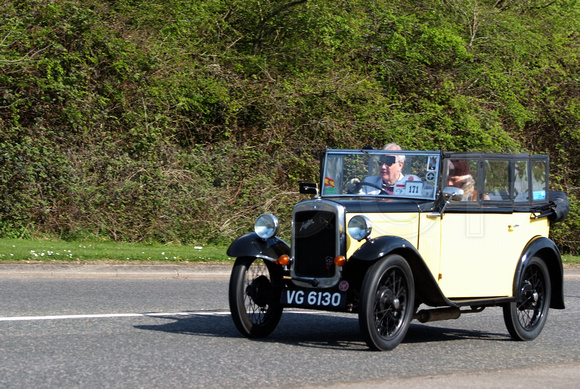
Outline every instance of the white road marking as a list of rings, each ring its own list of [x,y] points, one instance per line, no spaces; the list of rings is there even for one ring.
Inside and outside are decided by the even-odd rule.
[[[189,312],[167,312],[127,313],[97,314],[61,315],[32,316],[8,317],[0,317],[0,322],[27,321],[62,320],[112,318],[143,317],[163,317],[186,316],[230,316],[230,311],[191,311]],[[283,311],[286,314],[321,314],[320,311],[303,310],[295,308]],[[340,312],[324,312],[324,315],[352,317],[352,314]]]
[[[0,322],[21,321],[60,320],[82,319],[105,318],[114,318],[137,317],[161,317],[184,316],[226,316],[231,314],[228,312],[218,312],[199,311],[195,312],[185,312],[163,313],[149,312],[151,313],[128,313],[106,314],[95,314],[73,315],[60,315],[38,316],[7,317],[0,317]]]

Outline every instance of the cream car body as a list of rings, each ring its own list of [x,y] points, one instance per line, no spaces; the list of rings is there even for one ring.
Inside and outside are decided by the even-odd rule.
[[[561,253],[549,238],[550,224],[566,217],[568,203],[565,194],[549,191],[549,157],[520,154],[449,153],[441,152],[365,150],[326,150],[322,159],[320,184],[301,183],[301,192],[315,197],[295,204],[292,221],[292,239],[289,245],[276,236],[278,223],[275,216],[266,214],[257,219],[255,231],[237,239],[228,250],[228,255],[237,258],[232,274],[229,294],[232,317],[239,330],[248,337],[267,336],[274,330],[285,307],[352,312],[358,314],[361,332],[370,348],[387,351],[397,346],[404,337],[411,320],[428,321],[459,318],[460,314],[478,312],[488,307],[501,307],[508,332],[517,340],[531,340],[538,336],[545,324],[549,308],[564,309]],[[401,168],[400,178],[393,184],[381,183],[380,168],[396,164]]]

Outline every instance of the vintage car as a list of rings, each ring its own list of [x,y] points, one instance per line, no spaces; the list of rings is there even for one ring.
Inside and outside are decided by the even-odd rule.
[[[460,314],[480,312],[487,307],[501,307],[508,332],[515,340],[532,340],[540,334],[547,319],[549,308],[564,309],[562,260],[558,249],[548,236],[551,223],[563,220],[568,215],[569,203],[563,192],[549,192],[549,158],[545,155],[465,153],[389,150],[327,150],[321,154],[320,187],[314,183],[300,183],[300,192],[314,197],[295,204],[293,209],[291,245],[277,236],[279,222],[273,214],[262,214],[256,219],[254,231],[235,240],[228,249],[227,255],[235,258],[229,286],[229,302],[233,321],[240,332],[249,338],[269,336],[276,327],[285,307],[357,313],[362,336],[372,350],[389,350],[395,348],[404,338],[413,319],[424,322],[459,318]]]

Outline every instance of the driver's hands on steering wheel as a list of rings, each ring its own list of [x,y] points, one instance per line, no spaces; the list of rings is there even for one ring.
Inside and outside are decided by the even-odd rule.
[[[352,194],[359,193],[361,189],[361,183],[359,179],[358,178],[354,178],[350,180],[349,180],[346,186],[347,192],[347,193]]]

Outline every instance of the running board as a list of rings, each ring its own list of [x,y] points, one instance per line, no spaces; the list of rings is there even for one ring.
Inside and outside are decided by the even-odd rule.
[[[464,306],[472,306],[476,307],[483,306],[490,306],[499,305],[516,301],[514,297],[497,296],[499,297],[490,297],[474,299],[472,298],[449,298],[449,301],[453,303],[454,305],[459,307]]]

